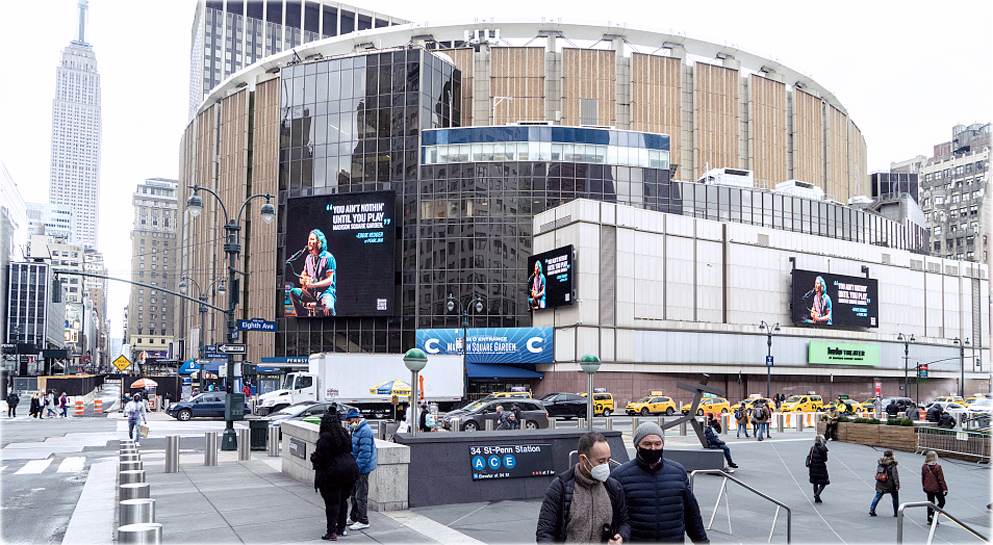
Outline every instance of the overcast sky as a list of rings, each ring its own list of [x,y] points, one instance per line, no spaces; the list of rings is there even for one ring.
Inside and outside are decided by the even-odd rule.
[[[869,172],[888,169],[890,162],[931,153],[933,144],[950,140],[952,125],[993,121],[992,33],[993,1],[981,0],[942,3],[931,1],[768,2],[748,1],[657,1],[595,2],[579,0],[504,0],[483,6],[470,2],[412,2],[408,0],[369,0],[352,4],[417,22],[500,17],[562,18],[597,24],[613,21],[730,45],[753,54],[768,57],[813,78],[839,98],[867,141]],[[137,184],[150,177],[178,178],[178,144],[187,120],[190,37],[196,0],[90,0],[86,40],[94,47],[101,77],[103,129],[102,142],[100,250],[105,254],[110,276],[130,277],[131,196]],[[48,202],[51,116],[59,54],[76,34],[76,0],[49,0],[44,2],[0,1],[0,48],[7,67],[0,93],[0,157],[27,202]],[[125,284],[111,282],[110,314],[113,337],[120,337],[128,289]]]

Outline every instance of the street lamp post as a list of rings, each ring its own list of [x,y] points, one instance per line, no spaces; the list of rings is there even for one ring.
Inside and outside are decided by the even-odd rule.
[[[405,366],[412,372],[411,393],[411,399],[408,406],[410,415],[409,429],[411,437],[416,436],[418,425],[418,374],[426,365],[428,361],[427,355],[421,350],[417,348],[412,348],[406,352],[403,359]]]
[[[464,305],[460,300],[456,298],[450,293],[447,300],[447,311],[454,312],[457,306],[462,319],[462,328],[463,332],[462,339],[463,371],[464,386],[463,393],[463,399],[468,401],[467,351],[467,332],[469,321],[469,310],[474,307],[476,314],[482,313],[484,309],[484,302],[482,298],[477,296]]]
[[[182,293],[186,293],[188,286],[187,279],[193,282],[197,289],[199,304],[198,311],[200,315],[200,330],[199,335],[198,358],[199,375],[200,387],[203,388],[204,374],[204,366],[203,364],[205,348],[205,318],[208,311],[206,304],[207,300],[207,295],[212,289],[214,284],[221,280],[221,284],[217,288],[217,293],[225,293],[226,289],[222,278],[218,278],[212,281],[208,286],[206,290],[201,290],[200,286],[193,277],[185,274],[181,276],[181,280],[178,287]]]
[[[905,368],[904,395],[909,397],[908,374],[909,348],[909,344],[916,341],[913,334],[908,337],[899,332],[897,341],[903,341],[905,346],[905,354],[904,358],[905,362]]]
[[[771,326],[762,319],[759,326],[759,330],[766,330],[767,338],[767,346],[768,348],[766,365],[767,369],[767,393],[766,397],[767,399],[771,398],[771,365],[769,360],[771,359],[772,337],[774,332],[780,332],[780,325],[778,322]]]
[[[241,216],[249,202],[256,198],[263,197],[267,200],[260,209],[260,216],[266,223],[270,223],[275,219],[276,211],[270,200],[275,197],[268,193],[251,195],[244,200],[234,221],[230,219],[222,198],[211,189],[195,185],[187,186],[194,191],[187,201],[187,209],[194,218],[204,209],[204,203],[198,193],[202,190],[214,196],[220,204],[225,220],[224,228],[227,236],[224,246],[224,251],[229,256],[228,281],[231,291],[228,297],[228,308],[226,312],[227,341],[231,343],[235,343],[235,312],[239,299],[239,289],[236,282],[235,273],[240,271],[234,266],[241,249],[239,238]],[[233,425],[233,414],[235,409],[233,405],[234,361],[233,354],[227,353],[225,429],[222,437],[221,450],[232,451],[237,449],[237,440]],[[237,407],[239,411],[244,409]]]
[[[595,354],[585,354],[580,361],[580,365],[583,371],[587,373],[587,427],[588,431],[593,431],[594,408],[593,391],[593,375],[597,372],[601,365],[600,360]]]
[[[958,393],[960,397],[964,398],[964,352],[965,346],[970,344],[969,338],[967,338],[963,341],[957,336],[953,341],[954,343],[959,345],[960,351],[960,367],[961,369],[959,386]]]

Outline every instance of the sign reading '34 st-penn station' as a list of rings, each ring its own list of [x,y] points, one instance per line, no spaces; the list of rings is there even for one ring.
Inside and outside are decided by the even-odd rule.
[[[865,366],[879,366],[879,346],[874,344],[862,344],[824,341],[810,341],[808,349],[808,363],[813,364],[823,364]]]

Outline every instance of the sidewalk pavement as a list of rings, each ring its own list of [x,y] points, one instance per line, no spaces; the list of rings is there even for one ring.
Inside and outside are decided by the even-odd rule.
[[[163,524],[164,543],[318,543],[325,530],[324,503],[311,486],[280,473],[280,458],[269,458],[264,451],[253,451],[251,461],[237,462],[237,452],[219,452],[217,467],[203,466],[203,438],[182,437],[179,473],[164,474],[164,439],[152,437],[142,442],[141,452],[152,496],[156,501],[156,521]],[[814,504],[804,459],[814,439],[813,431],[774,435],[764,442],[724,435],[740,468],[733,476],[791,507],[792,543],[895,543],[897,519],[893,519],[890,498],[885,496],[877,508],[878,517],[868,517],[868,506],[874,494],[874,464],[884,449],[830,441],[829,469],[832,483],[823,494],[824,504]],[[387,513],[370,512],[370,529],[350,532],[342,541],[358,543],[532,543],[541,499],[521,501],[500,501],[426,507]],[[106,543],[116,537],[116,488],[105,483],[113,478],[114,460],[94,465],[63,544]],[[721,501],[708,536],[713,543],[764,543],[768,540],[776,508],[766,501],[729,481],[726,501]],[[946,507],[952,514],[989,538],[992,522],[986,505],[991,501],[989,466],[950,459],[941,460],[950,490]],[[919,479],[922,456],[898,451],[902,502],[925,500]],[[706,525],[710,520],[724,479],[702,474],[695,479],[695,490]],[[926,514],[922,508],[907,509],[903,537],[908,544],[927,541]],[[938,543],[976,543],[976,539],[950,521],[943,520],[934,537]],[[786,543],[787,515],[782,512],[772,536],[772,543]],[[666,436],[667,448],[693,444],[695,437]],[[631,436],[624,436],[630,450]]]

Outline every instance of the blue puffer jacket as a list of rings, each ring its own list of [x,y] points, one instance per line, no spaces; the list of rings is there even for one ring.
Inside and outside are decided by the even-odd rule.
[[[691,489],[685,468],[674,461],[664,459],[653,470],[636,458],[614,469],[611,476],[622,484],[625,495],[631,529],[631,542],[684,542],[684,533],[695,543],[709,543],[697,501]]]
[[[359,468],[360,474],[366,474],[371,472],[377,468],[377,455],[373,432],[365,419],[363,419],[352,433],[352,453]]]

